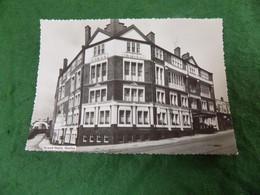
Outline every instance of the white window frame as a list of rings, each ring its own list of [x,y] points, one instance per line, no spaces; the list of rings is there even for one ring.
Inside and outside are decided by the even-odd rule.
[[[102,136],[99,134],[97,134],[96,137],[96,141],[97,143],[101,143],[102,139]],[[99,139],[100,139],[100,140],[99,141]]]
[[[121,127],[131,127],[133,123],[133,113],[131,107],[126,107],[120,106],[118,109],[118,126]],[[130,124],[126,124],[126,111],[130,111]],[[124,122],[122,125],[120,122],[120,111],[124,111]]]
[[[184,95],[181,95],[181,106],[185,108],[188,108],[188,96]],[[184,99],[184,103],[183,101]]]
[[[98,62],[92,63],[90,65],[90,73],[89,82],[92,83],[97,83],[107,81],[108,69],[108,60],[103,60]],[[100,76],[98,79],[97,74],[97,66],[100,65]],[[104,77],[103,72],[103,67],[104,63],[106,66],[106,74]],[[92,78],[92,67],[94,67],[95,71],[95,76],[96,77]]]
[[[155,50],[155,57],[161,60],[165,59],[164,58],[163,56],[164,54],[163,50],[160,49],[156,47]]]
[[[156,64],[155,67],[155,74],[156,84],[164,86],[165,84],[165,77],[164,70],[164,66]],[[157,73],[157,69],[159,70]]]
[[[180,121],[180,112],[176,110],[174,110],[170,113],[170,117],[171,123],[170,122],[171,127],[180,127],[181,126]],[[174,126],[173,122],[176,115],[176,120],[175,118],[176,122],[175,120],[176,124]]]
[[[81,70],[77,71],[75,75],[77,76],[75,76],[76,78],[76,89],[78,89],[81,85]]]
[[[98,103],[96,99],[96,91],[100,91],[100,101],[98,102],[103,102],[107,101],[107,86],[101,86],[99,87],[95,87],[89,88],[89,95],[88,102],[91,103]],[[105,100],[102,101],[102,90],[105,89],[106,91]],[[90,97],[91,92],[93,92],[94,90],[94,100],[95,101],[91,102],[91,95]]]
[[[105,45],[106,44],[102,43],[100,44],[99,44],[95,46],[94,45],[93,52],[93,56],[95,57],[101,55],[105,53]]]
[[[92,143],[94,142],[94,136],[95,135],[91,134],[89,136],[89,142]]]
[[[178,94],[173,92],[170,92],[169,94],[170,98],[169,96],[170,100],[170,105],[177,106],[178,106]]]
[[[87,108],[84,113],[83,123],[83,127],[94,127],[95,126],[95,122],[96,118],[95,120],[96,114],[95,109],[93,108]],[[91,113],[95,113],[92,115],[94,116],[93,120],[93,124],[90,124],[91,117]],[[89,124],[86,124],[86,120],[87,112],[89,114],[88,123]]]
[[[210,111],[214,112],[215,110],[214,111],[214,106],[213,102],[208,102],[209,106],[209,111]]]
[[[141,52],[140,45],[142,45],[138,42],[131,41],[127,41],[126,44],[126,52],[140,54]],[[135,49],[133,51],[133,45]],[[128,47],[129,46],[131,47]]]
[[[185,128],[189,128],[191,126],[191,122],[190,115],[188,112],[183,112],[182,115],[183,127]],[[187,125],[184,124],[187,122]]]
[[[167,114],[166,109],[164,109],[160,108],[160,112],[158,113],[157,111],[156,118],[156,122],[157,120],[156,126],[159,127],[167,127],[168,125],[168,121],[169,123]],[[162,118],[163,114],[165,114],[165,118],[164,119],[166,123],[167,124],[159,124],[159,117],[161,118]],[[159,114],[160,116],[158,117]]]
[[[105,134],[103,137],[104,141],[104,143],[109,143],[109,135]],[[106,138],[108,138],[108,140],[106,142]]]
[[[145,107],[137,107],[136,114],[136,126],[139,127],[149,127],[151,123],[150,118],[150,114],[149,110],[150,112],[149,108]],[[143,123],[139,124],[138,112],[141,112],[142,114],[142,122]],[[148,122],[149,123],[145,124],[144,119],[144,112],[147,112]]]
[[[109,127],[111,123],[111,111],[109,106],[102,106],[104,107],[100,107],[99,112],[98,126],[101,127]],[[100,122],[101,112],[104,112],[104,122],[102,125]],[[106,112],[109,111],[109,121],[106,125]]]
[[[71,87],[70,91],[73,92],[75,89],[75,76],[74,74],[71,78]]]
[[[127,101],[132,102],[145,102],[145,87],[143,86],[139,86],[127,85],[123,85],[123,100],[129,102]],[[136,93],[137,101],[134,101],[132,95],[132,90],[135,89],[138,91]],[[125,91],[125,89],[129,89],[129,96],[130,100],[126,100]],[[141,101],[138,99],[140,98],[139,95],[139,90],[143,90],[143,96]]]
[[[135,81],[139,81],[144,82],[144,61],[142,60],[138,60],[134,59],[124,58],[123,61],[123,79],[126,80]],[[129,64],[129,75],[125,75],[125,63],[128,62]],[[136,63],[135,71],[136,75],[134,77],[132,74],[132,63]],[[142,64],[142,75],[140,76],[138,76],[138,70],[139,64]]]
[[[165,91],[161,89],[156,89],[156,102],[162,104],[166,104],[165,97]],[[158,91],[160,94],[159,96],[161,97],[158,97],[157,93],[158,95]],[[163,100],[162,98],[162,94],[164,94],[163,96]]]
[[[207,101],[203,100],[201,100],[201,109],[205,111],[209,110],[207,108]]]

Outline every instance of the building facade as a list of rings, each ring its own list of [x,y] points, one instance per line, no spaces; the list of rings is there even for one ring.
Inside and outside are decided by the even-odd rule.
[[[233,128],[232,123],[231,115],[230,111],[230,107],[228,102],[224,101],[224,100],[221,96],[221,99],[219,100],[216,99],[216,110],[217,118],[218,122],[219,130],[226,130],[231,129]]]
[[[181,56],[180,47],[175,48],[172,53],[155,44],[155,35],[152,31],[146,36],[134,25],[127,27],[116,19],[112,19],[105,29],[98,28],[92,36],[90,26],[85,26],[85,45],[69,65],[66,58],[60,71],[55,98],[52,139],[52,143],[63,144],[92,145],[97,144],[114,144],[118,143],[160,139],[193,134],[197,132],[208,132],[218,129],[216,114],[215,99],[212,73],[200,68],[193,57],[187,53]]]

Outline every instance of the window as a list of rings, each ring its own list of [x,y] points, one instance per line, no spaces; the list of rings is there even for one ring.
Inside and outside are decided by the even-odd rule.
[[[67,118],[67,125],[71,125],[72,123],[72,112],[69,112]]]
[[[105,62],[103,63],[95,64],[91,65],[91,83],[93,83],[105,81],[107,80],[107,63]]]
[[[89,138],[89,142],[93,143],[94,141],[94,135],[90,135]]]
[[[71,98],[70,96],[69,103],[69,108],[75,107],[74,106],[74,96],[72,96]]]
[[[211,102],[209,102],[209,111],[214,111],[214,104]]]
[[[182,60],[174,56],[171,56],[171,64],[179,68],[183,69],[183,64]]]
[[[157,94],[156,92],[157,96],[156,98],[158,103],[165,104],[165,92],[161,90],[157,90]]]
[[[149,124],[148,111],[138,111],[138,124],[143,125],[145,125]]]
[[[208,110],[207,107],[207,102],[203,100],[202,99],[201,104],[202,110]]]
[[[156,79],[156,84],[163,85],[164,85],[164,68],[161,66],[156,65],[156,70],[155,68],[156,73],[155,71]]]
[[[80,103],[80,93],[79,93],[75,95],[75,101],[74,106],[78,106]],[[73,101],[73,100],[72,99],[72,101]],[[73,103],[72,104],[73,106]]]
[[[61,88],[61,98],[65,97],[65,86],[64,84]]]
[[[100,44],[96,46],[94,46],[94,56],[97,56],[105,53],[105,47],[103,42],[102,44]]]
[[[190,118],[188,112],[187,114],[183,114],[183,125],[186,126],[190,126]]]
[[[87,135],[83,135],[83,142],[86,143],[88,139]]]
[[[189,85],[190,92],[195,93],[196,93],[196,83],[194,82],[190,82]]]
[[[160,112],[162,113],[158,113],[157,116],[157,124],[160,125],[167,125],[166,113],[164,112]]]
[[[197,109],[197,100],[192,100],[191,103],[191,108],[193,109]]]
[[[184,78],[183,76],[170,71],[169,71],[168,75],[169,87],[181,90],[185,90]]]
[[[182,107],[188,107],[188,100],[187,96],[181,96],[181,99]]]
[[[129,110],[119,110],[119,123],[122,124],[131,124],[131,111]]]
[[[131,101],[140,102],[144,102],[144,87],[138,87],[126,86],[128,87],[124,87],[124,101]]]
[[[97,143],[100,143],[101,141],[101,135],[97,135]]]
[[[172,125],[175,126],[179,126],[179,121],[180,123],[179,119],[179,115],[177,111],[176,113],[172,113],[171,116]]]
[[[206,86],[201,84],[201,96],[208,97],[210,97],[210,90],[209,86]]]
[[[94,89],[90,90],[89,101],[91,103],[97,102],[101,102],[106,101],[107,98],[105,97],[107,96],[106,92],[106,88],[96,88],[98,89]]]
[[[140,53],[140,43],[127,41],[127,52]]]
[[[177,94],[173,93],[170,93],[170,104],[176,106],[178,106],[178,101]]]
[[[81,72],[79,70],[77,74],[77,79],[76,88],[79,88],[81,84]]]
[[[135,61],[124,61],[124,79],[128,80],[137,81],[144,81],[144,69],[143,62],[137,61],[137,60]]]
[[[85,115],[85,125],[93,125],[94,123],[94,111],[90,111],[92,112],[86,112]]]
[[[206,72],[202,70],[200,72],[200,76],[205,79],[208,80],[209,80],[209,74]]]
[[[100,119],[99,124],[109,124],[110,122],[110,111],[108,110],[106,111],[100,111]]]
[[[75,79],[74,75],[71,79],[71,91],[72,93],[75,89]]]
[[[155,48],[155,57],[159,59],[163,60],[163,51],[160,49],[159,48]]]
[[[104,143],[108,143],[109,141],[109,136],[108,135],[104,135]]]

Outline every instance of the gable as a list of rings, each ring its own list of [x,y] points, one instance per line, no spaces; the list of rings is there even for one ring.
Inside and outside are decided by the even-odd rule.
[[[111,37],[101,32],[98,32],[93,39],[89,44],[94,44],[103,40],[110,38]]]
[[[197,64],[193,57],[188,60],[189,62],[190,63],[194,65],[198,65]]]
[[[143,41],[146,41],[134,28],[132,29],[130,29],[130,30],[126,32],[121,35],[120,36],[120,37],[132,39]]]

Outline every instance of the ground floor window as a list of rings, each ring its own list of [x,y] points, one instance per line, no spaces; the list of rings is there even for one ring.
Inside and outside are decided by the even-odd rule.
[[[108,135],[104,135],[104,143],[108,143],[109,141],[109,136]]]
[[[166,113],[162,112],[164,113],[160,112],[162,113],[158,113],[157,116],[157,124],[160,125],[166,125],[167,124]]]
[[[85,125],[93,125],[94,123],[94,118],[95,114],[94,116],[94,111],[90,112],[86,112],[85,115]]]
[[[148,111],[138,111],[138,124],[149,124]]]
[[[89,138],[89,142],[93,143],[94,141],[94,135],[90,135]]]
[[[179,114],[177,113],[172,113],[171,115],[172,125],[174,126],[178,126],[179,124]]]
[[[108,110],[106,111],[100,111],[100,119],[99,124],[109,124],[110,122],[110,111]]]
[[[188,114],[183,114],[183,125],[186,126],[190,126],[190,118]]]
[[[83,135],[83,142],[86,143],[88,139],[87,135]]]
[[[129,110],[119,110],[119,123],[122,124],[131,124],[131,111]]]
[[[97,135],[97,143],[100,143],[101,141],[101,135]]]

